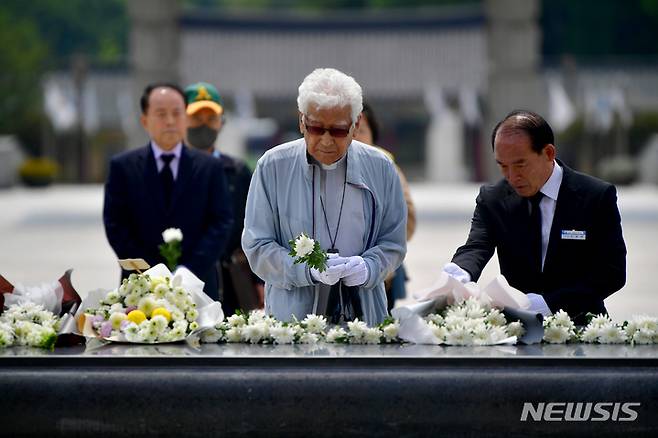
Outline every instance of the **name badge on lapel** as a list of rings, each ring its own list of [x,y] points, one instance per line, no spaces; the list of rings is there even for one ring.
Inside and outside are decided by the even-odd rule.
[[[576,230],[562,230],[561,233],[561,239],[566,240],[586,240],[586,231]]]

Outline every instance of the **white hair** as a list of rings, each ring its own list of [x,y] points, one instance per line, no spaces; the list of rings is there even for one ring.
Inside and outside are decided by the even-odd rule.
[[[338,70],[331,68],[318,68],[308,75],[299,86],[297,102],[299,111],[303,114],[307,114],[309,109],[312,104],[320,108],[338,108],[350,107],[352,123],[355,123],[363,108],[362,89],[360,85],[356,82],[354,78]]]

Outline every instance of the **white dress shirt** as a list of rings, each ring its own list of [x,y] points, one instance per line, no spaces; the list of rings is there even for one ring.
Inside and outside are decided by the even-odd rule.
[[[158,173],[161,172],[165,164],[161,157],[164,154],[172,154],[175,156],[170,165],[174,179],[176,180],[183,146],[182,143],[178,143],[174,148],[168,151],[164,150],[159,146],[158,146],[152,139],[150,143],[155,159]]]
[[[559,191],[561,185],[563,174],[563,170],[558,163],[554,161],[554,167],[551,175],[547,181],[539,191],[544,195],[540,202],[540,208],[542,220],[542,271],[544,265],[550,234],[552,224],[556,207]]]

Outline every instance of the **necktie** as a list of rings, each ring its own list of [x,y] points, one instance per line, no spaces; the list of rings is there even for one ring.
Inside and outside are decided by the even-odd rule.
[[[165,203],[167,207],[170,205],[172,193],[173,192],[174,180],[173,173],[170,165],[172,160],[175,158],[175,154],[164,154],[160,156],[160,157],[164,163],[164,167],[160,172],[161,183],[163,191]]]
[[[540,192],[538,192],[529,198],[528,199],[530,206],[530,237],[531,253],[533,256],[533,265],[537,268],[539,272],[542,272],[542,219],[540,206],[540,202],[544,195]]]

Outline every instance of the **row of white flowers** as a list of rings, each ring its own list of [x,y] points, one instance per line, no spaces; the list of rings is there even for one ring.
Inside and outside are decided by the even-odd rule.
[[[570,342],[577,342],[607,344],[647,344],[658,343],[658,318],[642,315],[633,316],[630,321],[622,323],[616,323],[607,315],[593,315],[587,325],[583,327],[577,327],[566,312],[562,310],[551,316],[547,317],[544,321],[544,335],[543,340],[548,343],[559,344]]]
[[[0,317],[0,347],[19,346],[25,346],[52,349],[57,339],[57,331],[59,328],[59,318],[49,311],[45,310],[43,306],[27,302],[19,305],[10,305]]]

